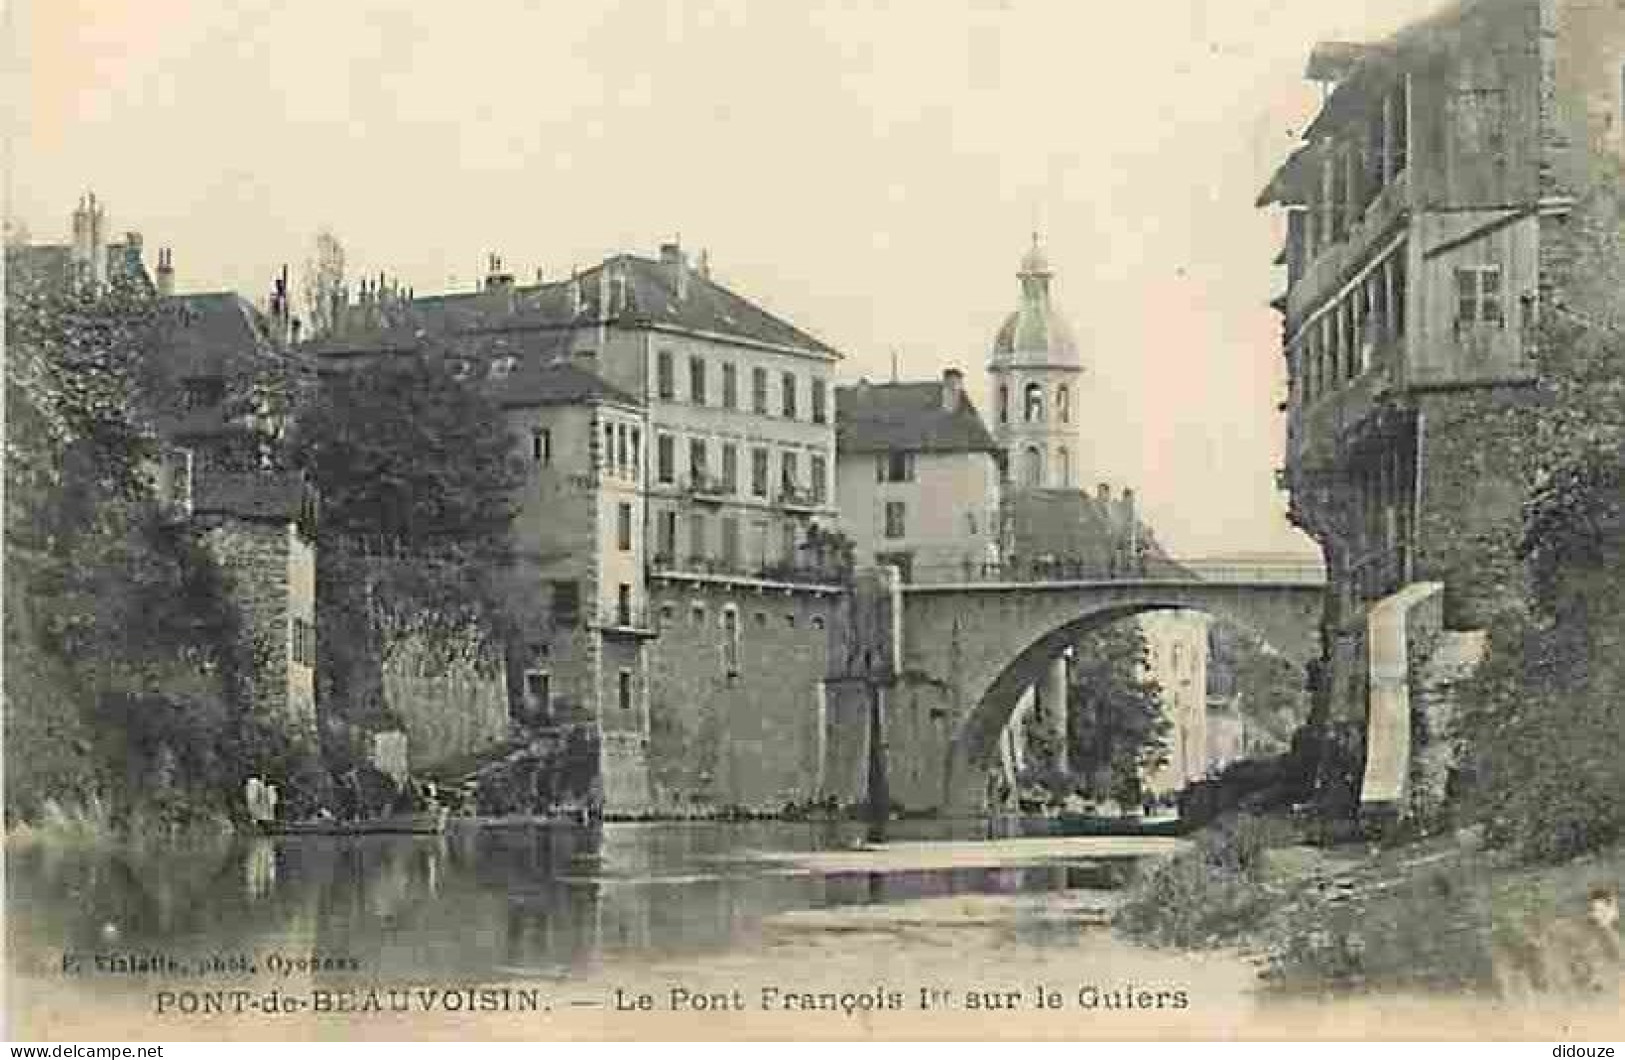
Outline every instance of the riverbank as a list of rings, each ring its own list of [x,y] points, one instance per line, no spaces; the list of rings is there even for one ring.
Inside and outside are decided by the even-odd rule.
[[[1613,997],[1620,988],[1620,937],[1588,919],[1589,896],[1597,889],[1616,889],[1625,871],[1625,847],[1618,846],[1556,867],[1519,864],[1499,852],[1484,850],[1471,832],[1379,849],[1356,844],[1327,848],[1300,845],[1284,822],[1244,818],[1223,823],[1199,835],[1188,848],[1142,875],[1114,913],[1114,927],[1126,937],[1152,945],[1205,949],[1236,946],[1257,960],[1266,989],[1281,996],[1353,995],[1395,992],[1486,997]]]

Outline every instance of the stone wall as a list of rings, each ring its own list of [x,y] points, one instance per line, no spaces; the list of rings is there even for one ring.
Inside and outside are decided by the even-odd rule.
[[[293,546],[297,545],[309,554],[290,522],[213,517],[206,524],[205,541],[228,580],[232,597],[241,612],[254,661],[252,701],[257,712],[311,738],[315,737],[315,713],[309,666],[293,657],[292,623],[295,616],[313,619],[313,572],[307,593],[294,594],[292,577],[306,573]],[[298,682],[289,679],[296,674],[303,678]]]
[[[659,636],[647,646],[649,685],[649,770],[658,802],[667,810],[702,811],[732,807],[770,810],[817,797],[821,766],[823,685],[828,660],[828,626],[838,610],[839,597],[786,588],[761,589],[713,582],[653,585],[650,596]]]

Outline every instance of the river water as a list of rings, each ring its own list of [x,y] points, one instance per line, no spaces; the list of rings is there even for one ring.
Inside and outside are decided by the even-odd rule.
[[[280,837],[141,850],[27,847],[8,856],[9,946],[13,965],[46,971],[68,954],[163,954],[225,974],[241,963],[244,976],[264,973],[265,956],[277,952],[352,958],[381,979],[400,982],[573,976],[614,962],[698,958],[756,945],[767,922],[790,911],[835,909],[958,895],[1013,895],[1118,887],[1132,870],[1132,858],[1084,858],[1039,865],[824,871],[798,866],[786,853],[851,850],[862,837],[862,826],[835,822],[611,824],[595,829],[549,825],[456,825],[444,836]],[[965,839],[1023,832],[1022,822],[917,822],[893,826],[898,839]]]
[[[1149,950],[1120,941],[1104,923],[1146,848],[1109,839],[973,842],[1049,830],[1046,822],[917,822],[899,825],[884,851],[859,851],[862,825],[788,822],[611,824],[598,828],[455,823],[445,836],[283,837],[116,850],[35,843],[7,849],[8,1012],[14,1037],[56,1039],[368,1037],[492,1038],[609,1037],[1229,1036],[1257,1031],[1256,967],[1241,954]],[[262,999],[274,990],[305,1000],[297,1015],[231,1008],[232,997]],[[785,1012],[779,1004],[787,994],[838,1001],[820,1012]],[[1302,1010],[1311,1035],[1326,1009]],[[1284,1031],[1282,1011],[1270,1010],[1270,1034]],[[1392,1031],[1389,1008],[1370,1022]]]

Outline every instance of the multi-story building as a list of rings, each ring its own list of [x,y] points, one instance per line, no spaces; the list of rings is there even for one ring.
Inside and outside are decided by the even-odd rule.
[[[175,294],[171,251],[160,248],[156,270],[148,272],[141,233],[129,231],[120,242],[109,242],[106,206],[89,192],[75,205],[68,244],[26,244],[7,248],[8,289],[75,290],[93,295],[121,288],[157,299],[152,347],[141,369],[142,386],[131,413],[156,440],[156,456],[148,466],[155,498],[173,518],[192,522],[224,571],[255,660],[249,691],[254,709],[313,740],[315,735],[314,495],[300,474],[277,469],[275,448],[282,431],[281,411],[260,398],[265,392],[298,383],[302,372],[288,345],[285,280],[274,290],[270,314],[263,313],[235,292]]]
[[[1147,772],[1145,789],[1154,794],[1168,794],[1204,777],[1208,771],[1208,715],[1207,676],[1209,617],[1198,613],[1170,611],[1142,615],[1138,620],[1147,643],[1146,676],[1157,683],[1162,713],[1169,722],[1166,763]]]
[[[822,342],[712,280],[707,264],[689,265],[678,245],[667,244],[657,260],[621,254],[555,282],[519,285],[495,258],[479,292],[422,297],[370,279],[317,348],[330,368],[363,367],[378,356],[436,349],[463,376],[483,380],[506,408],[516,441],[533,466],[516,529],[516,549],[529,562],[520,587],[546,616],[517,659],[516,712],[529,717],[591,719],[601,732],[604,797],[612,811],[642,810],[652,804],[757,805],[807,799],[816,791],[817,763],[801,752],[817,744],[824,630],[840,574],[827,547],[834,527],[835,400],[831,379],[838,354]]]
[[[1587,290],[1601,271],[1586,264],[1584,240],[1600,231],[1618,234],[1625,9],[1595,0],[1468,0],[1377,44],[1321,43],[1310,55],[1307,76],[1325,87],[1324,106],[1259,200],[1286,211],[1286,290],[1278,299],[1290,382],[1284,484],[1291,494],[1291,517],[1322,545],[1333,590],[1328,608],[1325,698],[1336,716],[1365,726],[1365,802],[1392,807],[1404,801],[1409,725],[1404,672],[1406,626],[1414,655],[1419,639],[1483,625],[1509,585],[1510,555],[1495,543],[1514,537],[1523,490],[1483,431],[1497,409],[1524,399],[1536,377],[1532,327],[1541,311],[1575,311],[1619,293]],[[1397,645],[1398,672],[1372,664]],[[1443,623],[1426,617],[1443,585]]]
[[[1000,554],[999,449],[964,389],[962,371],[945,369],[941,381],[873,384],[866,381],[839,390],[837,490],[842,530],[853,543],[856,566],[897,566],[905,581],[967,581],[997,574]]]

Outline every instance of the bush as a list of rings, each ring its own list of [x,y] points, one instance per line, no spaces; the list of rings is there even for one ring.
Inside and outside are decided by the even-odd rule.
[[[1269,908],[1269,895],[1264,880],[1268,848],[1284,838],[1277,823],[1261,818],[1247,816],[1225,819],[1200,835],[1192,846],[1159,863],[1137,879],[1113,917],[1113,926],[1135,940],[1158,945],[1188,948],[1212,947],[1233,942],[1259,923]]]

